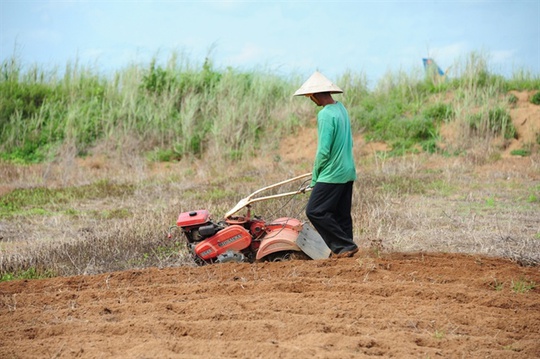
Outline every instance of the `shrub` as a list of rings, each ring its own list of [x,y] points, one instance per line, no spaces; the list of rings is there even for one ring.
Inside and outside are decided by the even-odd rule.
[[[535,93],[531,98],[530,102],[536,105],[540,105],[540,91],[539,91]]]
[[[512,105],[510,106],[515,106],[517,104],[518,100],[517,96],[513,95],[515,94],[510,94],[508,97],[508,104]]]
[[[422,112],[425,118],[430,119],[436,123],[447,122],[453,120],[455,116],[455,114],[453,110],[452,105],[443,103],[439,103],[428,107]]]

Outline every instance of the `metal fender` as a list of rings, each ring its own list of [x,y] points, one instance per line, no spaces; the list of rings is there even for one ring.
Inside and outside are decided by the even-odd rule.
[[[292,218],[280,218],[267,225],[268,231],[261,243],[255,259],[259,260],[272,253],[283,251],[302,251],[300,247],[297,245],[296,241],[302,228],[301,222]]]
[[[194,251],[202,260],[208,260],[216,257],[230,250],[236,251],[240,251],[248,247],[251,242],[251,237],[248,231],[240,225],[232,225],[218,232],[214,235],[202,241],[195,246]]]

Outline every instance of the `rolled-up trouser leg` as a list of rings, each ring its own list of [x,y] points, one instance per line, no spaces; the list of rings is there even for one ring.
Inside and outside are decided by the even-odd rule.
[[[351,209],[353,182],[349,182],[344,184],[337,184],[323,183],[317,182],[311,193],[306,209],[306,214],[310,221],[326,243],[332,252],[337,254],[345,251],[349,251],[357,247],[353,240],[353,233],[352,218],[350,213]]]

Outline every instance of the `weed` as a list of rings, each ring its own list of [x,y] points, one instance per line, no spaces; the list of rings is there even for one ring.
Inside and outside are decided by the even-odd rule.
[[[440,179],[436,179],[432,181],[427,183],[426,186],[429,189],[435,192],[440,195],[445,196],[449,196],[456,192],[456,187],[446,181],[444,181]]]
[[[533,281],[529,281],[523,278],[520,278],[520,279],[516,281],[512,280],[511,289],[516,293],[526,293],[536,288],[536,283]]]
[[[435,339],[436,339],[440,340],[444,338],[446,334],[444,331],[445,330],[435,330],[433,335]]]
[[[530,194],[527,198],[527,202],[530,203],[532,203],[539,202],[540,200],[535,194]]]
[[[166,149],[157,148],[152,151],[148,152],[146,157],[151,161],[154,162],[171,162],[181,160],[182,156],[180,152],[175,149],[176,148]]]
[[[517,348],[513,345],[515,344],[508,344],[510,345],[506,345],[502,347],[503,350],[507,350],[517,352],[519,352],[523,349]]]
[[[513,73],[510,79],[506,83],[508,90],[533,90],[537,91],[540,87],[540,79],[536,76],[535,76],[529,71],[523,69],[519,69]]]
[[[531,155],[531,151],[527,149],[516,149],[511,151],[510,154],[514,156],[519,156],[524,157],[529,156]]]
[[[376,258],[380,258],[382,253],[385,249],[383,242],[384,241],[380,238],[376,239],[371,239],[369,243],[370,247],[373,252],[373,253]]]
[[[271,129],[273,136],[289,129],[286,118],[304,118],[294,112],[302,111],[310,104],[302,103],[297,106],[287,105],[287,110],[281,114],[274,111],[289,98],[296,85],[273,75],[262,73],[240,73],[229,69],[223,73],[214,70],[211,59],[207,59],[200,68],[192,68],[187,61],[179,60],[174,53],[167,66],[161,66],[154,58],[147,69],[131,67],[114,75],[114,80],[102,78],[83,68],[69,67],[60,82],[56,74],[45,76],[38,82],[27,80],[28,76],[21,74],[21,66],[17,64],[8,67],[6,62],[3,70],[7,72],[0,81],[0,89],[4,95],[0,104],[0,129],[1,157],[9,161],[31,162],[41,162],[54,155],[61,144],[69,141],[75,145],[79,154],[85,153],[99,141],[113,138],[120,143],[127,136],[137,136],[145,139],[138,150],[143,153],[157,147],[154,155],[160,160],[172,160],[187,155],[199,155],[213,148],[219,154],[230,148],[241,151],[259,146],[266,128]]]
[[[0,278],[0,282],[5,281],[25,279],[25,280],[51,278],[55,276],[54,272],[50,270],[37,270],[34,266],[27,269],[15,272],[6,272],[1,274]]]
[[[493,282],[490,283],[489,286],[496,291],[502,291],[504,287],[504,282],[500,282],[496,279],[494,279]]]
[[[515,106],[517,104],[518,100],[517,96],[513,94],[510,94],[508,97],[508,102],[511,106]]]
[[[491,196],[491,197],[486,198],[485,201],[485,205],[490,208],[496,207],[495,206],[496,202],[495,198]]]

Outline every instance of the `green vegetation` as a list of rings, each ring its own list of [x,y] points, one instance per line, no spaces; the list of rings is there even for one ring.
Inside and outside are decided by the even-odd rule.
[[[539,91],[535,93],[532,97],[530,101],[532,103],[536,105],[540,105],[540,91]]]
[[[124,185],[112,183],[106,180],[102,180],[89,185],[53,189],[41,187],[40,188],[16,189],[5,195],[0,197],[0,218],[19,214],[29,207],[34,212],[41,209],[43,212],[43,207],[51,207],[68,203],[72,201],[90,199],[110,197],[116,197],[133,193],[134,186],[129,184]],[[117,211],[106,216],[122,213],[121,209]]]
[[[25,270],[21,270],[15,273],[6,272],[1,274],[0,278],[0,282],[5,281],[24,279],[26,280],[31,279],[37,279],[50,278],[56,276],[53,272],[49,270],[41,270],[43,271],[38,270],[34,267],[30,267],[30,268]]]
[[[435,339],[436,339],[440,340],[444,338],[446,334],[444,330],[437,330],[439,329],[435,330],[433,335]]]
[[[526,293],[530,291],[535,289],[537,285],[534,281],[525,279],[526,278],[521,278],[518,280],[511,280],[510,289],[515,293],[519,294]],[[504,287],[504,283],[499,281],[495,279],[495,280],[488,285],[492,288],[497,291],[501,291]]]
[[[497,279],[493,279],[495,280],[489,284],[490,287],[496,291],[502,291],[504,287],[504,283],[503,282],[499,282]]]
[[[51,71],[37,67],[25,68],[14,56],[1,64],[0,75],[0,158],[17,163],[43,162],[60,156],[68,145],[82,157],[99,144],[107,143],[118,151],[128,151],[123,144],[135,141],[138,150],[152,161],[172,161],[187,157],[211,153],[224,159],[237,160],[275,144],[275,139],[294,130],[314,117],[316,110],[309,102],[290,97],[303,79],[293,75],[289,79],[261,71],[242,71],[230,68],[218,71],[208,57],[202,65],[195,65],[173,52],[165,65],[153,59],[148,66],[132,65],[109,76],[104,76],[77,63],[67,65],[63,71]],[[510,80],[488,72],[485,58],[473,52],[462,64],[456,65],[456,76],[438,84],[427,76],[389,73],[370,91],[364,75],[347,72],[335,81],[344,89],[343,101],[347,104],[355,130],[363,132],[368,140],[384,141],[392,147],[389,155],[395,156],[422,151],[430,153],[441,152],[439,129],[443,124],[455,121],[467,122],[473,136],[483,137],[501,135],[508,139],[516,136],[508,110],[516,102],[506,93],[511,89],[518,90],[540,88],[540,77],[519,71]],[[453,98],[446,97],[447,92],[455,94]],[[463,152],[467,148],[459,148],[455,153]],[[538,92],[531,101],[539,97]]]
[[[474,133],[478,134],[487,133],[485,134],[503,135],[505,139],[510,139],[515,137],[516,133],[515,129],[511,121],[511,119],[507,111],[503,108],[497,107],[498,108],[488,110],[487,113],[479,113],[469,116],[470,126]]]
[[[527,149],[516,149],[511,151],[510,154],[514,156],[518,156],[525,157],[530,155],[531,153],[531,151]]]
[[[523,278],[520,278],[520,279],[516,281],[512,281],[511,287],[513,292],[518,293],[526,293],[536,288],[536,284],[534,281],[530,281]]]
[[[1,126],[0,139],[0,155],[6,160],[22,162],[39,162],[57,156],[65,143],[75,146],[79,155],[84,155],[99,142],[108,142],[120,147],[126,138],[136,138],[139,151],[153,153],[156,160],[173,160],[188,155],[199,155],[207,151],[213,151],[234,157],[248,149],[260,148],[262,134],[268,131],[274,138],[290,128],[299,116],[297,111],[288,108],[294,85],[276,76],[252,72],[244,73],[229,68],[221,72],[214,70],[210,60],[206,61],[199,70],[179,60],[174,53],[166,66],[159,65],[155,60],[146,68],[132,66],[115,74],[112,78],[102,77],[79,65],[67,66],[61,79],[56,72],[52,74],[35,68],[23,73],[22,66],[13,59],[2,64],[0,86],[3,95],[0,101]]]

